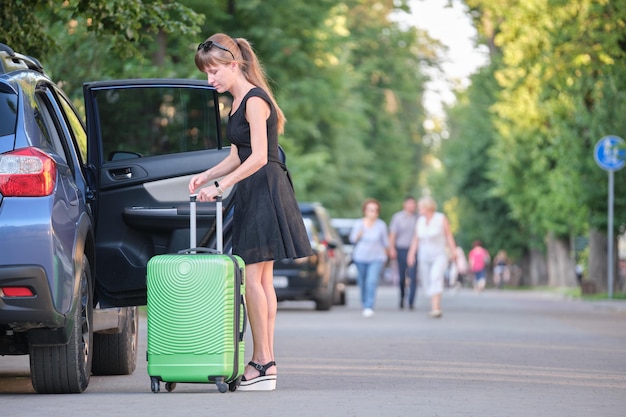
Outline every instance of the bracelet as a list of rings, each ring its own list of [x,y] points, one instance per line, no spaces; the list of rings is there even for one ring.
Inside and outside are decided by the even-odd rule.
[[[220,196],[223,195],[224,191],[223,190],[220,186],[217,180],[216,182],[215,180],[214,184],[218,192],[219,197]]]

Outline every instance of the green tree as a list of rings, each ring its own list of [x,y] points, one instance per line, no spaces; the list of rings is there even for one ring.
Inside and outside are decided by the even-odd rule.
[[[481,240],[492,254],[502,248],[514,259],[519,262],[526,253],[531,239],[529,230],[515,221],[505,200],[494,194],[495,183],[486,170],[494,157],[490,151],[497,137],[490,110],[495,101],[498,90],[493,75],[493,68],[489,66],[482,69],[471,77],[472,85],[467,91],[457,93],[457,102],[447,113],[447,124],[449,139],[441,141],[441,148],[435,151],[435,155],[441,160],[442,166],[438,176],[431,176],[430,182],[435,190],[440,190],[438,196],[444,201],[456,199],[456,213],[447,213],[458,220],[458,230],[455,231],[458,244],[469,251],[473,240]]]
[[[382,199],[384,208],[390,212],[399,206],[403,195],[412,191],[417,176],[423,111],[421,102],[425,78],[421,73],[422,66],[431,64],[434,53],[415,30],[402,30],[388,18],[393,10],[408,10],[405,2],[375,2],[368,0],[304,2],[291,2],[287,8],[282,1],[271,0],[266,2],[223,2],[204,30],[210,34],[218,28],[234,36],[241,36],[251,40],[274,83],[275,93],[288,118],[285,137],[280,140],[287,152],[289,168],[293,171],[298,197],[303,200],[318,200],[328,206],[332,214],[340,216],[360,216],[359,206],[365,197],[372,196]]]
[[[109,45],[107,49],[122,58],[141,57],[144,51],[138,47],[142,40],[152,39],[160,31],[182,33],[196,33],[203,18],[189,8],[183,6],[178,2],[163,0],[142,1],[124,0],[67,0],[61,3],[53,0],[42,1],[34,0],[14,0],[0,3],[0,38],[16,50],[38,57],[43,60],[60,53],[68,51],[65,37],[57,37],[55,32],[50,31],[50,27],[60,23],[64,25],[69,35],[81,28],[96,35],[90,40],[98,46]]]
[[[362,179],[366,181],[365,195],[377,198],[382,201],[384,219],[400,208],[402,199],[406,194],[414,194],[418,189],[418,176],[421,165],[423,125],[426,115],[421,102],[427,78],[423,69],[436,65],[435,42],[413,28],[403,29],[389,19],[392,11],[409,10],[405,4],[397,5],[391,1],[362,0],[349,3],[348,24],[351,33],[349,43],[350,51],[349,64],[360,77],[357,93],[361,100],[366,122],[362,140],[369,153],[369,160],[365,161],[370,168],[370,176]]]
[[[415,191],[420,159],[423,112],[421,104],[426,77],[422,74],[424,66],[434,65],[437,59],[431,48],[432,42],[414,29],[404,29],[388,19],[391,11],[408,10],[407,1],[340,0],[294,1],[267,0],[263,1],[209,0],[152,1],[114,0],[69,0],[65,2],[17,0],[0,4],[2,39],[17,50],[40,58],[49,72],[78,104],[82,101],[82,82],[100,79],[150,77],[204,78],[192,63],[196,45],[212,33],[221,32],[250,40],[264,65],[279,102],[287,116],[286,135],[280,140],[287,153],[299,199],[322,201],[334,215],[358,216],[360,204],[365,197],[372,196],[382,200],[388,215],[399,206],[404,195]],[[20,21],[30,21],[32,25],[20,26]]]
[[[466,0],[473,9],[483,35],[490,29],[494,35],[492,47],[501,51],[502,61],[494,75],[500,89],[493,107],[496,138],[488,167],[494,185],[493,192],[507,202],[515,219],[529,228],[532,235],[545,236],[548,242],[551,282],[555,284],[571,284],[574,276],[569,244],[573,236],[606,227],[606,188],[598,185],[605,183],[604,175],[594,164],[592,158],[593,145],[600,137],[625,131],[623,92],[617,86],[624,82],[625,9],[626,3],[622,0],[613,2],[541,0],[530,2]],[[606,273],[597,267],[606,263],[606,254],[593,248],[593,238],[590,259],[590,274],[602,288],[606,282]],[[617,226],[626,223],[624,216],[625,200],[622,193],[616,201]],[[624,173],[619,173],[616,180],[617,184],[624,184]]]

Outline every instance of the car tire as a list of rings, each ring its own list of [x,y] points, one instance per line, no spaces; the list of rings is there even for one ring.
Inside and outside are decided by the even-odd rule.
[[[127,375],[131,374],[135,371],[137,359],[139,315],[136,307],[126,307],[122,327],[119,333],[94,333],[94,349],[92,371],[93,375]]]
[[[316,303],[315,308],[318,311],[328,311],[332,308],[335,298],[335,287],[334,283],[330,283],[330,288],[326,290],[324,295],[321,297],[316,299],[315,302]]]
[[[318,299],[314,302],[316,303],[315,308],[318,311],[328,311],[331,309],[333,302],[332,304],[332,299],[329,298],[331,297],[325,297],[321,299]]]
[[[72,324],[68,345],[31,346],[29,351],[30,357],[31,383],[36,392],[42,394],[50,394],[57,393],[62,394],[83,392],[87,388],[90,379],[93,344],[93,333],[92,329],[93,317],[93,289],[88,258],[84,257],[80,277],[80,299],[71,314]]]

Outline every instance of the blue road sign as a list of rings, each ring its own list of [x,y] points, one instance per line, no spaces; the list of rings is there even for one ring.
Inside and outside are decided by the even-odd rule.
[[[599,140],[595,146],[594,151],[594,157],[596,162],[603,170],[610,171],[615,171],[621,169],[626,163],[626,148],[623,139],[617,136],[610,135],[612,136],[606,136]]]

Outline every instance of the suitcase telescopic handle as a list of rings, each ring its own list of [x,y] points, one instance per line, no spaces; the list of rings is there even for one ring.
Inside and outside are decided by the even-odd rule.
[[[223,253],[223,220],[222,201],[222,197],[223,196],[219,195],[215,197],[216,203],[216,248],[219,253]]]
[[[197,228],[196,219],[196,206],[197,194],[191,194],[190,197],[190,248],[197,248],[197,239],[196,232]],[[196,253],[193,251],[189,253]]]
[[[218,253],[223,253],[223,229],[222,196],[216,196],[216,248]],[[197,194],[192,194],[190,197],[190,248],[197,248],[197,215],[196,210]],[[195,251],[191,252],[195,254]]]

